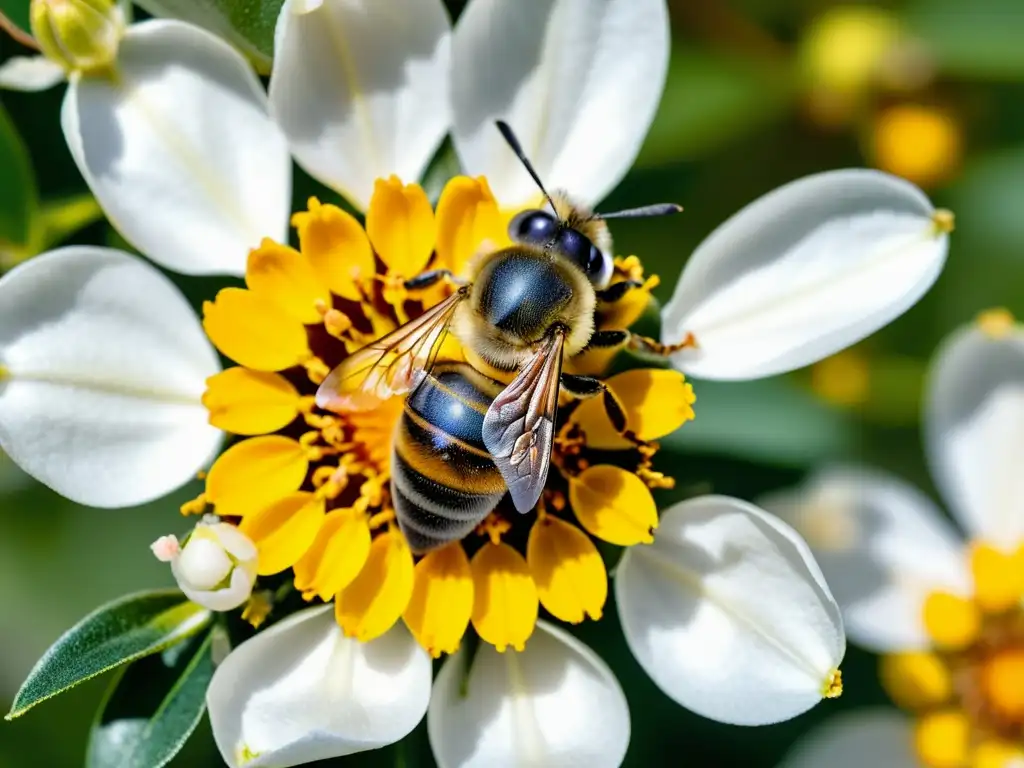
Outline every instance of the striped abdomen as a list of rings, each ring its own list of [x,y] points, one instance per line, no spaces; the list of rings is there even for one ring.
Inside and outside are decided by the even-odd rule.
[[[502,387],[464,363],[438,364],[406,401],[402,417],[397,425],[392,458],[392,496],[398,522],[413,551],[424,552],[460,539],[472,531],[495,507],[506,491],[506,485],[482,442],[482,425],[487,408]]]

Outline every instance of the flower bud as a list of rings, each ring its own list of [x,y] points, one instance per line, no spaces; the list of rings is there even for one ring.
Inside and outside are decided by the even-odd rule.
[[[257,564],[257,549],[247,536],[228,523],[203,521],[199,523],[181,545],[174,536],[163,536],[150,547],[160,561],[169,562],[180,589],[192,601],[213,611],[226,611],[238,607],[249,599],[256,576]]]
[[[43,53],[70,72],[95,70],[107,67],[114,61],[126,24],[123,9],[113,0],[31,0],[30,9],[31,29]]]

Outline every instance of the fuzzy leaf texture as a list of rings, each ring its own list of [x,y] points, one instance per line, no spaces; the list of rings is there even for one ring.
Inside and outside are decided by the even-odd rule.
[[[6,719],[18,717],[37,704],[115,667],[167,649],[195,633],[210,622],[210,612],[188,601],[176,590],[160,590],[137,593],[119,598],[102,606],[87,616],[57,640],[37,663],[18,692]]]

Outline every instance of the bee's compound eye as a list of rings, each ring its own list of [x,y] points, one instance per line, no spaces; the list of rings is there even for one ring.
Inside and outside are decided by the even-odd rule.
[[[509,235],[513,240],[541,245],[549,243],[556,235],[558,228],[558,224],[554,217],[542,210],[527,210],[517,215],[509,225]]]
[[[605,279],[606,266],[607,258],[589,239],[576,230],[570,229],[564,229],[561,234],[559,240],[559,250],[582,269],[592,282],[599,283]]]

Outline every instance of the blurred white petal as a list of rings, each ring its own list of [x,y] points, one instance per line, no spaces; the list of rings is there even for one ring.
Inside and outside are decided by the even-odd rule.
[[[497,198],[505,205],[524,203],[539,196],[537,188],[495,128],[494,121],[501,117],[510,124],[548,189],[564,189],[582,203],[593,204],[605,197],[630,168],[652,121],[663,90],[668,63],[669,33],[666,0],[471,0],[457,23],[452,45],[452,99],[454,144],[468,174],[485,174]]]
[[[448,74],[450,47],[450,21],[441,0],[325,0],[315,3],[288,0],[281,9],[276,34],[276,50],[270,88],[271,111],[283,129],[298,163],[313,177],[338,190],[363,211],[368,207],[375,179],[397,174],[406,183],[418,181],[450,125]]]
[[[934,478],[953,512],[970,536],[982,538],[994,545],[1014,550],[1024,538],[1024,334],[1017,327],[1001,338],[994,338],[977,328],[967,329],[956,334],[938,353],[931,374],[925,421],[926,440]]]
[[[799,487],[770,495],[761,501],[763,507],[793,525],[808,541],[843,612],[847,633],[859,644],[880,652],[926,648],[931,644],[922,622],[922,606],[928,594],[936,589],[969,596],[972,587],[962,541],[929,498],[894,477],[868,470],[836,467],[821,472]]]
[[[286,242],[291,193],[291,163],[284,138],[267,113],[266,98],[259,81],[239,52],[209,33],[181,21],[155,20],[132,25],[120,44],[117,79],[81,76],[70,83],[61,114],[65,137],[82,174],[110,220],[130,243],[163,267],[189,274],[243,274],[248,253],[265,236]]]
[[[760,378],[805,366],[848,346],[881,328],[911,307],[935,281],[945,261],[949,236],[937,233],[933,207],[925,195],[911,183],[877,171],[854,169],[821,173],[787,184],[755,201],[725,222],[698,246],[684,270],[673,297],[663,311],[663,341],[676,343],[692,332],[699,347],[676,354],[672,360],[678,368],[698,378],[731,380]]]
[[[235,648],[217,669],[207,692],[207,703],[214,737],[223,758],[230,767],[292,766],[382,747],[398,741],[415,728],[427,710],[431,685],[431,660],[401,622],[380,638],[365,644],[343,635],[335,619],[332,604],[301,610]]]
[[[699,714],[723,722],[747,725],[774,723],[797,715],[819,703],[845,653],[845,639],[839,610],[806,544],[786,525],[749,503],[723,496],[704,496],[676,504],[662,514],[653,545],[632,547],[624,553],[615,573],[615,595],[627,644],[650,677],[669,697]]]
[[[847,712],[829,719],[800,739],[784,757],[778,768],[865,768],[870,765],[879,768],[918,768],[919,764],[914,749],[914,738],[912,722],[906,715],[891,709],[868,709]]]
[[[46,90],[63,81],[67,77],[62,67],[44,56],[16,56],[12,57],[0,65],[0,89],[5,89],[32,92]]]
[[[211,523],[199,522],[181,550],[173,552],[169,561],[178,586],[189,600],[213,611],[228,611],[240,606],[249,599],[257,575],[258,553],[255,544],[235,526],[224,522]],[[167,541],[166,537],[155,544],[154,554],[162,559],[159,545]],[[173,539],[172,549],[177,547],[177,542]]]
[[[564,631],[540,620],[524,651],[498,653],[491,645],[480,643],[467,676],[464,650],[446,660],[435,683],[428,714],[428,733],[434,756],[441,768],[490,768],[568,765],[614,768],[622,763],[629,742],[630,722],[626,699],[610,669],[592,650]]]
[[[0,446],[25,470],[61,494],[81,503],[101,507],[129,506],[158,498],[190,480],[212,457],[221,442],[220,432],[208,424],[208,414],[200,402],[206,378],[220,371],[219,361],[189,304],[169,280],[141,260],[116,250],[74,245],[44,254],[15,267],[0,280]]]

